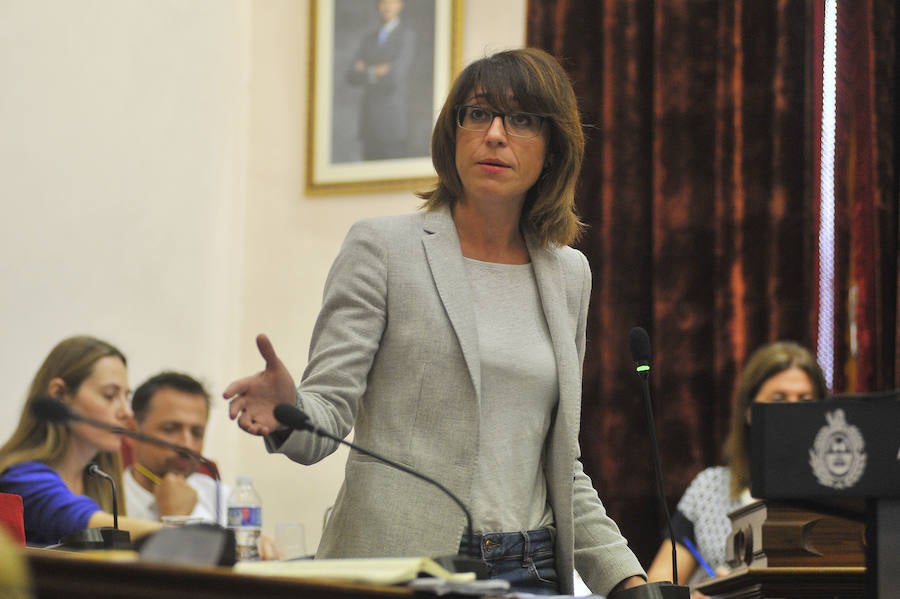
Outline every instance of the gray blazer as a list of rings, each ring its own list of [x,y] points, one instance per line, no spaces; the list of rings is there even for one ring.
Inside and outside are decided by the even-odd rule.
[[[301,403],[316,424],[343,438],[355,427],[355,442],[438,480],[467,504],[471,501],[479,438],[480,364],[475,317],[458,237],[449,209],[361,221],[352,227],[326,281],[322,309],[314,329],[309,362],[299,387]],[[572,593],[572,566],[576,566],[592,591],[605,594],[623,578],[644,573],[615,524],[608,516],[578,458],[582,366],[591,279],[588,263],[582,253],[568,247],[540,247],[529,240],[528,247],[557,361],[560,398],[546,444],[545,464],[548,493],[557,531],[556,558],[562,592]],[[458,506],[433,486],[351,450],[346,467],[345,478],[317,552],[318,557],[432,556],[456,553],[467,521]],[[305,432],[293,433],[279,447],[268,447],[304,464],[316,463],[334,451],[338,445]]]

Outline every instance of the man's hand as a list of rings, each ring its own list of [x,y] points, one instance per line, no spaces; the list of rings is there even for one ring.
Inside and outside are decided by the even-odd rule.
[[[240,428],[253,435],[267,435],[280,426],[273,414],[274,407],[281,403],[296,405],[296,388],[291,374],[278,357],[271,342],[266,335],[260,334],[256,338],[258,348],[265,362],[265,370],[233,382],[224,390],[223,397],[230,402],[229,417],[237,421]]]
[[[185,515],[190,515],[196,506],[198,497],[196,490],[187,482],[185,476],[170,471],[161,480],[159,484],[155,487],[154,492],[160,516]]]

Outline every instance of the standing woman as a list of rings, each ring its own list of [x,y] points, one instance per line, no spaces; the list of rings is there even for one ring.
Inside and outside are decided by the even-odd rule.
[[[32,381],[18,425],[11,437],[0,449],[0,491],[19,495],[23,497],[26,540],[31,545],[53,545],[66,535],[86,528],[113,526],[112,499],[108,482],[86,473],[87,464],[94,462],[115,479],[119,493],[123,490],[119,435],[81,423],[57,423],[38,419],[31,412],[36,398],[50,396],[66,404],[72,409],[86,416],[116,426],[125,426],[131,417],[126,360],[123,354],[109,343],[85,335],[64,339],[49,354]],[[136,538],[155,530],[161,525],[148,521],[123,517],[117,523]],[[119,505],[122,509],[126,502],[120,497]]]
[[[432,159],[440,181],[425,194],[422,213],[366,220],[353,226],[329,274],[306,368],[298,389],[265,335],[256,338],[266,370],[234,382],[225,391],[231,415],[247,433],[266,436],[267,447],[305,465],[317,462],[336,450],[338,444],[307,433],[279,430],[271,412],[280,402],[303,408],[315,424],[343,438],[354,428],[356,442],[437,479],[472,509],[475,534],[467,535],[465,517],[454,503],[431,486],[351,450],[343,484],[316,555],[323,557],[432,556],[463,552],[485,561],[492,577],[510,580],[513,589],[542,594],[572,593],[574,566],[595,594],[644,584],[643,570],[600,501],[579,460],[581,377],[591,279],[587,258],[569,246],[582,228],[575,212],[574,191],[584,152],[584,140],[574,92],[565,71],[552,56],[535,48],[505,51],[472,63],[459,75],[439,115],[432,139]]]
[[[695,546],[708,565],[715,569],[725,568],[726,543],[731,530],[729,513],[752,502],[750,494],[750,410],[752,403],[798,402],[824,399],[827,394],[827,385],[822,370],[809,350],[792,341],[779,341],[758,348],[749,358],[740,375],[725,450],[727,465],[706,468],[695,477],[679,502],[672,523],[676,538],[676,560],[680,584],[695,584],[708,577],[685,543],[685,539]],[[665,540],[647,572],[651,581],[672,580],[671,543]]]

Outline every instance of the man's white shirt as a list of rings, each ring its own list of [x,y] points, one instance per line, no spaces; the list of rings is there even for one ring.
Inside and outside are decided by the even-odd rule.
[[[135,478],[132,470],[129,466],[125,471],[123,478],[124,482],[127,516],[158,521],[160,516],[155,496],[140,485]],[[204,474],[194,473],[186,479],[189,485],[196,490],[198,498],[197,502],[190,516],[207,521],[214,521],[213,515],[216,510],[216,480]],[[220,500],[220,514],[217,522],[223,526],[227,524],[227,502],[230,490],[226,484],[219,484]]]

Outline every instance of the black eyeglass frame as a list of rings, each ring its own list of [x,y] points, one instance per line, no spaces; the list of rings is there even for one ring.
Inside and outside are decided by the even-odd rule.
[[[455,108],[457,126],[468,131],[481,132],[487,131],[491,126],[495,118],[500,117],[507,135],[523,139],[532,139],[539,136],[548,117],[540,114],[522,111],[511,111],[506,113],[502,113],[482,106],[474,105],[456,105]],[[524,135],[511,131],[506,118],[513,116],[524,115],[535,118],[538,123],[538,127],[533,135]],[[463,125],[462,122],[467,109],[480,109],[491,116],[484,129],[472,129]]]

